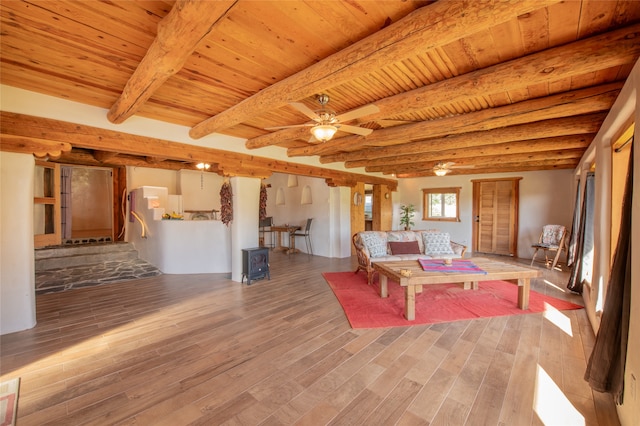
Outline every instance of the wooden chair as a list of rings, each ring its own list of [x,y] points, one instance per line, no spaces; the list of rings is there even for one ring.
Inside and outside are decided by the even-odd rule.
[[[268,247],[272,249],[274,248],[273,236],[273,232],[270,227],[273,226],[273,217],[267,217],[259,220],[259,229],[260,235],[259,240],[259,245],[262,247]],[[268,243],[266,237],[268,236]]]
[[[304,230],[298,232],[294,232],[292,235],[295,237],[304,237],[307,249],[307,253],[309,256],[313,254],[310,236],[310,230],[313,218],[308,218],[307,221],[306,225]]]
[[[538,242],[531,246],[535,249],[531,263],[532,266],[539,250],[543,250],[545,255],[545,264],[548,269],[549,267],[550,260],[547,253],[548,252],[556,252],[555,256],[551,265],[551,269],[554,269],[557,264],[561,252],[566,249],[565,245],[566,229],[563,225],[544,225]]]

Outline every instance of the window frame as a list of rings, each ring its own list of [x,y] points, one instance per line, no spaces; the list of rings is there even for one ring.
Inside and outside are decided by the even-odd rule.
[[[460,222],[460,195],[461,187],[444,187],[440,188],[422,188],[423,196],[423,221],[455,222]],[[451,194],[455,194],[456,202],[456,217],[429,217],[429,196],[432,194]],[[444,211],[444,205],[443,207],[443,213]]]

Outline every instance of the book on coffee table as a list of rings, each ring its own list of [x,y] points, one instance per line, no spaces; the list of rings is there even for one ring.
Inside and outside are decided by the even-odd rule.
[[[424,271],[429,272],[456,273],[483,274],[487,274],[487,272],[481,269],[470,260],[456,259],[452,259],[452,265],[446,265],[443,259],[417,259],[420,265]]]

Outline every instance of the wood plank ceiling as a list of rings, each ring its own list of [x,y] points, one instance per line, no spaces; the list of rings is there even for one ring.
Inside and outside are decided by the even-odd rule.
[[[311,167],[292,166],[285,157],[318,156],[321,164],[344,163],[347,168],[365,167],[366,171],[401,177],[430,176],[437,162],[456,162],[452,174],[484,173],[574,168],[595,134],[640,54],[640,1],[545,0],[483,1],[233,1],[28,1],[4,0],[0,5],[2,31],[0,79],[3,84],[108,109],[108,120],[118,124],[135,115],[187,126],[194,140],[214,132],[243,137],[256,156],[227,155],[211,150],[208,157],[218,172],[232,173],[257,167],[264,172],[283,171],[329,177],[336,176]],[[2,113],[2,149],[61,152],[59,161],[92,164],[142,164],[171,168],[183,167],[193,156],[184,154],[185,146],[169,144],[159,151],[157,141],[150,140],[135,151],[126,149],[126,136],[114,132],[97,138],[77,136],[72,129],[53,131],[64,123]],[[264,128],[307,123],[310,119],[289,104],[297,101],[316,111],[318,94],[329,94],[329,106],[339,114],[373,103],[380,111],[347,123],[374,130],[368,137],[341,132],[325,143],[309,143],[309,126],[268,131]],[[273,145],[281,147],[282,156],[277,161],[261,156],[261,148]],[[100,144],[102,138],[112,138],[114,143]]]

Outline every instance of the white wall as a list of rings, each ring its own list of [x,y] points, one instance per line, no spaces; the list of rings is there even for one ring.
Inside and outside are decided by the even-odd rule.
[[[297,176],[298,186],[288,187],[289,174],[275,173],[263,182],[267,184],[271,184],[271,188],[267,188],[267,216],[273,217],[273,225],[297,225],[304,228],[307,222],[307,218],[313,218],[310,232],[314,255],[328,257],[332,257],[336,250],[332,246],[332,224],[335,224],[335,217],[332,223],[331,206],[332,201],[331,189],[323,179],[301,176]],[[301,204],[302,198],[302,191],[306,185],[311,189],[311,204]],[[276,195],[280,187],[284,194],[284,204],[276,206]],[[303,239],[299,237],[296,241],[296,247],[306,254],[307,248]],[[288,245],[285,237],[283,244]]]
[[[595,198],[596,206],[594,220],[597,225],[594,230],[594,240],[597,248],[594,252],[594,270],[592,286],[589,292],[584,291],[585,307],[595,331],[599,326],[599,318],[596,314],[602,304],[602,296],[609,280],[611,252],[611,154],[611,144],[615,142],[614,137],[625,129],[631,118],[636,122],[633,147],[634,151],[634,174],[633,181],[635,189],[640,187],[640,148],[638,142],[640,138],[640,61],[635,64],[631,73],[608,115],[577,169],[576,174],[589,169],[591,162],[596,161],[595,178]],[[640,262],[636,261],[631,264],[631,309],[625,377],[625,389],[624,404],[617,407],[619,418],[622,425],[640,425],[640,348]],[[633,259],[637,261],[640,250],[640,191],[634,191],[632,210],[631,251]],[[631,387],[635,385],[635,398],[634,396]]]
[[[32,328],[36,325],[33,212],[33,197],[35,162],[32,155],[4,152],[0,152],[0,335]]]
[[[258,247],[259,237],[259,212],[260,180],[256,178],[240,177],[234,177],[230,179],[232,188],[233,220],[230,225],[231,235],[231,258],[232,264],[231,279],[238,282],[242,281],[243,260],[242,255],[242,249]]]
[[[400,179],[398,187],[398,193],[394,194],[393,215],[393,229],[400,229],[400,205],[405,204],[413,204],[416,208],[414,219],[415,225],[412,229],[439,229],[450,233],[452,240],[468,246],[468,253],[471,253],[472,233],[472,205],[473,179],[483,179],[513,177],[521,177],[519,189],[519,201],[518,257],[530,259],[533,255],[532,243],[538,240],[543,224],[561,224],[570,229],[572,217],[574,195],[572,186],[573,178],[573,170],[549,171],[495,174],[483,175],[450,175],[442,177],[429,177],[410,179]],[[460,222],[423,221],[422,188],[461,187],[460,196]]]
[[[132,222],[127,221],[127,241],[131,242],[137,250],[140,258],[154,265],[164,273],[173,274],[218,273],[229,273],[231,269],[231,251],[230,230],[219,220],[196,221],[182,220],[162,220],[161,216],[166,210],[165,201],[160,201],[160,210],[154,211],[145,195],[156,196],[158,200],[168,200],[167,188],[144,186],[133,190],[135,201],[135,211],[144,222],[147,228],[146,238],[142,238],[142,226],[138,221]]]
[[[224,180],[223,177],[215,173],[190,170],[184,170],[177,171],[177,187],[176,194],[182,195],[182,204],[184,210],[220,210],[220,190]]]

